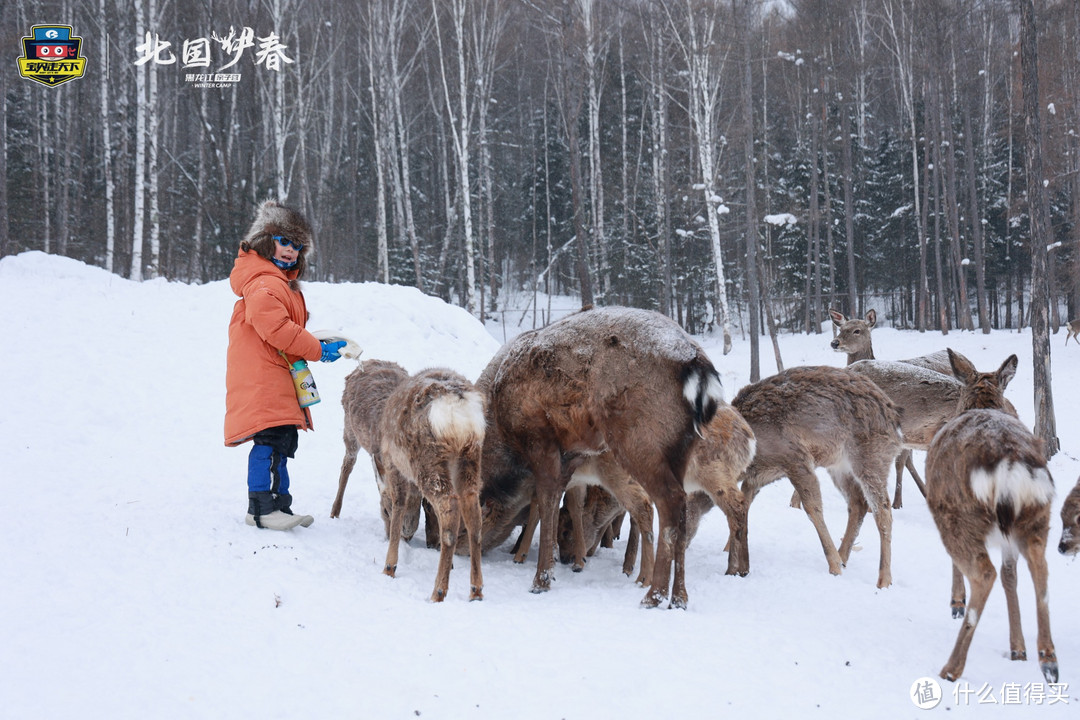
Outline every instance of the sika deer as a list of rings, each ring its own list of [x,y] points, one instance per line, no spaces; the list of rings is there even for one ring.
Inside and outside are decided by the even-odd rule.
[[[1001,576],[1007,600],[1012,660],[1026,660],[1016,588],[1016,555],[1025,556],[1035,587],[1039,664],[1045,678],[1053,684],[1058,681],[1058,668],[1049,625],[1046,550],[1054,485],[1046,464],[1042,443],[1014,416],[1006,412],[1002,392],[1015,373],[1018,357],[1011,355],[996,372],[981,373],[961,354],[948,350],[954,374],[964,385],[957,416],[940,429],[930,446],[927,458],[927,503],[945,547],[953,561],[952,605],[954,618],[965,614],[963,577],[971,584],[971,599],[952,654],[939,675],[953,682],[962,674],[972,637],[997,574],[987,551],[990,543],[1002,546]]]
[[[921,382],[921,374],[912,373],[905,375],[903,367],[895,380],[881,386],[894,402],[903,407],[904,430],[906,444],[897,457],[895,464],[896,482],[893,504],[894,509],[902,508],[902,479],[904,468],[907,468],[921,493],[925,496],[924,484],[913,462],[912,449],[925,450],[933,434],[932,430],[926,437],[925,443],[914,441],[918,434],[913,426],[921,420],[917,413],[910,412],[904,404],[904,398],[899,398],[893,393],[900,391],[907,382]],[[830,310],[830,315],[834,324],[838,329],[837,335],[830,344],[833,349],[847,354],[847,366],[866,360],[875,360],[870,333],[876,324],[876,311],[870,309],[863,320],[855,318],[849,319],[838,311]],[[947,356],[943,350],[929,355],[898,361],[906,364],[927,369],[946,375],[950,384],[953,380]],[[959,389],[954,387],[950,397],[944,399],[940,406],[951,416]],[[933,391],[920,393],[934,409]]]
[[[702,428],[713,416],[722,397],[719,376],[704,351],[673,321],[655,312],[626,308],[600,308],[581,311],[537,331],[517,336],[497,358],[490,390],[489,432],[531,473],[540,526],[540,550],[532,592],[549,591],[553,572],[558,503],[573,474],[589,456],[606,452],[647,491],[658,510],[660,533],[650,588],[641,604],[650,608],[659,605],[670,593],[672,607],[686,607],[685,566],[686,487],[683,480],[689,451]]]
[[[371,456],[380,497],[380,509],[388,540],[391,502],[386,490],[384,465],[380,449],[381,437],[379,422],[388,398],[393,391],[407,380],[409,376],[406,370],[396,363],[382,360],[366,360],[346,378],[342,399],[344,414],[344,433],[345,455],[342,462],[337,493],[330,514],[331,519],[339,517],[348,480],[354,467],[359,448],[366,450]],[[417,488],[407,490],[401,535],[406,541],[410,540],[418,527],[422,497]],[[428,546],[433,547],[430,536]]]
[[[1067,324],[1067,334],[1065,344],[1067,345],[1069,338],[1075,338],[1077,343],[1080,344],[1080,319],[1069,320]]]
[[[871,380],[835,367],[795,367],[741,389],[731,404],[752,428],[757,443],[755,457],[742,475],[741,486],[748,507],[762,487],[786,475],[801,498],[804,509],[816,529],[832,574],[839,574],[846,563],[868,508],[873,514],[880,534],[879,589],[891,585],[891,535],[892,519],[887,487],[889,468],[902,445],[899,412],[891,400]],[[821,491],[815,471],[816,467],[825,467],[848,503],[848,523],[838,551],[823,520]],[[729,572],[749,573],[748,547],[733,542],[729,554]]]
[[[690,450],[684,481],[688,494],[688,542],[695,535],[700,516],[715,504],[721,507],[727,519],[729,531],[729,562],[727,574],[739,574],[740,563],[736,558],[740,549],[745,547],[747,504],[739,484],[740,477],[755,455],[755,436],[749,425],[735,409],[725,403],[719,407],[713,419],[702,428],[702,436]],[[580,528],[581,542],[586,546],[598,542],[600,535],[619,507],[600,495],[590,495],[585,502],[584,523],[571,522],[568,514],[565,529],[560,524],[560,550],[571,543],[569,539],[573,528]],[[600,456],[597,471],[600,476],[619,471],[618,467],[603,461],[607,456]]]
[[[440,557],[432,599],[436,603],[445,599],[453,555],[463,519],[468,536],[470,561],[470,600],[482,600],[480,491],[481,483],[481,455],[485,432],[484,403],[481,395],[467,379],[450,369],[428,369],[403,382],[387,399],[380,423],[382,457],[385,465],[388,493],[391,499],[390,537],[384,573],[395,577],[402,520],[410,488],[416,486],[434,509],[440,530]]]
[[[1076,555],[1080,549],[1080,482],[1079,480],[1066,498],[1061,509],[1061,516],[1063,529],[1058,548],[1059,552],[1066,555]]]

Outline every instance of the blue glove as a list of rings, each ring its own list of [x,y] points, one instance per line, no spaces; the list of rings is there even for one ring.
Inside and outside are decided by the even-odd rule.
[[[347,343],[344,341],[336,341],[334,342],[320,341],[322,351],[322,355],[320,359],[323,362],[332,362],[340,358],[339,350]]]

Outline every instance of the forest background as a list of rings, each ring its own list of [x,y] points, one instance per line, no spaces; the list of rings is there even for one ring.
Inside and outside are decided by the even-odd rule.
[[[656,308],[695,333],[728,327],[729,321],[817,332],[830,306],[857,316],[873,305],[892,326],[928,329],[1017,328],[1031,322],[1030,306],[1047,307],[1052,330],[1080,311],[1080,41],[1080,3],[1024,0],[567,0],[150,0],[0,1],[4,153],[0,153],[0,256],[34,249],[66,255],[136,280],[156,276],[197,283],[224,278],[257,202],[276,196],[304,209],[318,237],[313,280],[405,283],[466,307],[480,317],[504,310],[507,293],[572,294],[587,302]],[[52,88],[19,77],[16,62],[33,25],[70,24],[86,60],[85,76]],[[1027,66],[1021,40],[1032,29]]]

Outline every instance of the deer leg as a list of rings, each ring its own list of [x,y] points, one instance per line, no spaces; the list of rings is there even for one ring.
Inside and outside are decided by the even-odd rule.
[[[1003,550],[1003,556],[1000,571],[1000,577],[1006,597],[1009,625],[1011,660],[1026,660],[1026,649],[1022,629],[1019,603],[1017,595],[1017,580],[1016,555],[1013,549],[1007,546]]]
[[[339,477],[337,493],[331,509],[330,518],[339,518],[344,494],[348,480],[354,467],[358,451],[358,444],[350,431],[346,430],[344,436],[344,440],[346,452],[343,459]]]
[[[904,466],[910,462],[911,452],[904,447],[896,457],[894,463],[895,467],[896,479],[893,504],[892,505],[893,509],[898,509],[902,508],[902,482]]]
[[[906,466],[922,496],[926,498],[926,490],[924,482],[916,468],[913,460],[913,456],[909,450],[908,452],[908,457],[906,462]]]
[[[711,500],[725,513],[729,530],[729,534],[726,547],[728,554],[728,566],[725,574],[745,576],[749,571],[749,564],[747,539],[748,503],[743,493],[736,490],[721,490],[710,491]]]
[[[841,574],[843,564],[832,539],[824,522],[820,487],[817,478],[812,469],[804,467],[797,467],[788,469],[788,477],[798,492],[802,500],[804,510],[816,529],[829,567],[829,572],[834,575]]]
[[[535,531],[540,519],[539,511],[539,504],[534,490],[527,521],[520,534],[516,546],[513,562],[520,564],[524,563],[527,557]]]
[[[622,570],[624,575],[631,576],[637,561],[639,546],[640,534],[637,521],[631,516]],[[644,554],[642,558],[642,567],[638,577],[635,581],[639,586],[644,586],[651,574],[655,548],[649,543],[649,569],[646,573]],[[651,507],[650,509],[650,520],[651,518]]]
[[[425,528],[425,544],[427,548],[435,548],[440,546],[440,531],[438,517],[434,510],[426,498],[422,498],[422,507],[424,516]]]
[[[391,577],[395,577],[398,560],[399,545],[401,537],[402,525],[406,502],[406,490],[405,486],[408,481],[395,469],[391,469],[388,474],[387,495],[390,499],[391,508],[388,529],[389,541],[387,554],[383,573]]]
[[[872,480],[861,483],[856,491],[857,495],[864,496],[874,517],[875,523],[879,532],[879,540],[880,544],[878,589],[888,587],[892,584],[891,571],[891,545],[892,513],[887,492],[887,468],[878,481]]]
[[[609,525],[605,530],[601,538],[600,547],[613,548],[614,540],[620,539],[622,523],[627,513],[623,512],[617,514],[611,521]]]
[[[1021,549],[1028,564],[1035,588],[1037,628],[1037,645],[1040,668],[1046,680],[1051,683],[1057,683],[1059,676],[1055,648],[1051,637],[1048,601],[1048,568],[1045,556],[1046,542],[1045,533],[1041,537],[1030,537]]]
[[[677,521],[675,504],[670,497],[657,497],[655,502],[659,521],[659,533],[656,539],[656,551],[650,588],[641,602],[642,607],[651,608],[659,606],[667,596],[671,577],[671,571],[677,526]]]
[[[468,534],[470,562],[470,600],[483,600],[483,582],[481,564],[481,557],[482,525],[479,493],[475,491],[465,492],[461,497],[461,514]]]
[[[461,514],[457,497],[453,495],[436,497],[433,504],[439,519],[440,535],[440,553],[434,588],[430,600],[434,602],[442,602],[445,598],[448,591],[449,577],[453,562],[453,556],[460,530],[461,522]]]
[[[530,592],[539,593],[549,591],[554,575],[556,536],[558,521],[559,499],[561,495],[561,487],[556,479],[536,473],[536,486],[533,503],[538,519],[540,534],[537,568]]]
[[[866,498],[858,487],[852,475],[833,478],[844,496],[848,506],[848,521],[838,549],[838,553],[842,563],[846,566],[865,517],[870,508]]]
[[[573,555],[572,572],[581,572],[584,568],[586,561],[586,551],[584,533],[584,520],[583,515],[586,492],[586,487],[580,485],[566,489],[565,502],[571,519],[572,533],[572,551]]]
[[[635,482],[627,482],[613,489],[613,494],[631,516],[632,528],[635,524],[640,533],[641,547],[641,565],[639,574],[635,582],[642,586],[652,574],[655,566],[654,538],[652,530],[653,522],[652,504],[648,495],[640,485]],[[637,538],[632,530],[629,540],[623,566],[623,572],[629,577],[633,572],[637,551]],[[633,553],[631,553],[631,541],[633,541]]]
[[[686,609],[688,601],[688,596],[685,583],[685,555],[687,544],[687,536],[686,527],[687,515],[686,494],[682,493],[676,512],[677,528],[674,544],[674,571],[670,607],[681,609]]]
[[[950,550],[954,563],[968,580],[971,586],[971,596],[965,618],[962,624],[953,650],[946,664],[940,672],[940,677],[952,681],[957,680],[963,672],[969,647],[997,573],[984,547],[970,548],[970,554]]]
[[[954,561],[952,568],[952,585],[950,605],[953,619],[964,617],[966,610],[966,602],[965,597],[966,591],[964,575]]]

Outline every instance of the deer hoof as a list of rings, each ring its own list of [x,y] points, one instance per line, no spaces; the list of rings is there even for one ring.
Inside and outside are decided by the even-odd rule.
[[[962,601],[953,601],[951,608],[952,618],[957,619],[964,617],[965,613],[965,603]]]
[[[658,591],[652,591],[650,590],[639,604],[644,608],[650,609],[658,607],[665,598],[664,594]]]
[[[384,569],[384,574],[390,577],[396,577],[396,565],[386,565]]]
[[[1044,676],[1049,683],[1058,683],[1059,674],[1058,673],[1058,664],[1054,653],[1044,654],[1044,651],[1040,651],[1040,668]]]
[[[686,610],[688,603],[687,597],[673,597],[668,608]]]
[[[483,599],[482,588],[472,587],[471,590],[469,600],[472,601],[482,601]]]
[[[1026,650],[1011,650],[1011,660],[1016,661],[1026,661],[1027,657]]]
[[[446,591],[441,589],[433,592],[433,593],[430,599],[432,603],[442,602],[445,598]]]

